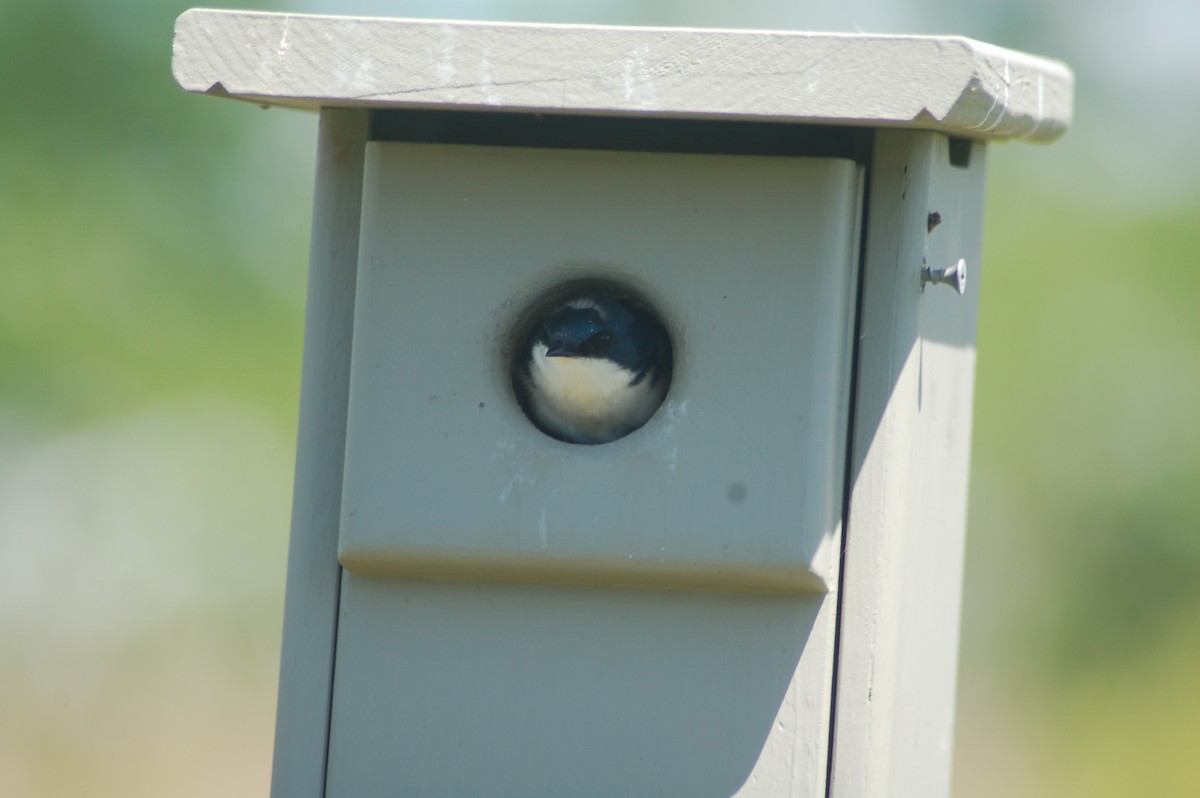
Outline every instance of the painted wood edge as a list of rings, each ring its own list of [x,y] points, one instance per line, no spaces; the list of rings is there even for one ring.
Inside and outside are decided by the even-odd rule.
[[[983,145],[975,145],[967,170],[949,165],[946,143],[919,131],[895,131],[877,136],[873,161],[860,346],[850,504],[844,548],[830,796],[948,795],[949,789],[970,431],[970,399],[973,388],[973,329],[978,280],[963,298],[943,287],[920,288],[919,267],[929,249],[928,212],[947,208],[939,203],[955,197],[943,184],[966,181],[975,199],[948,203],[963,214],[965,257],[978,264],[984,168]],[[928,327],[931,303],[966,302],[955,310],[971,319],[966,341],[944,336],[940,341]],[[950,369],[932,384],[935,360]]]
[[[176,21],[172,63],[176,82],[187,91],[291,107],[401,107],[601,115],[629,115],[919,128],[972,138],[1049,142],[1064,134],[1072,118],[1073,75],[1065,64],[960,38],[432,21],[192,9]]]
[[[562,555],[554,556],[523,553],[504,555],[493,552],[466,551],[449,553],[440,549],[398,546],[380,547],[352,545],[342,547],[339,558],[342,566],[352,573],[364,576],[442,581],[546,585],[695,592],[780,595],[823,595],[829,591],[826,579],[805,567],[772,563],[737,563],[673,562]]]
[[[289,550],[271,796],[319,798],[323,795],[341,574],[337,553],[356,276],[363,159],[368,127],[367,112],[329,108],[321,113],[311,243],[292,528]]]

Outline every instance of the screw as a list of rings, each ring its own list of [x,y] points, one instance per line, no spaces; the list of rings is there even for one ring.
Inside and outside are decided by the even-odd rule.
[[[965,294],[966,282],[966,267],[964,259],[959,259],[954,265],[944,269],[932,269],[927,265],[923,265],[921,273],[921,279],[922,289],[927,283],[951,285],[961,295]]]

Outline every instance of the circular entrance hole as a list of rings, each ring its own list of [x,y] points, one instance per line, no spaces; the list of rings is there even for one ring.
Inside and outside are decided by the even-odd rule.
[[[637,294],[621,286],[600,281],[568,284],[547,293],[530,307],[514,331],[511,370],[514,393],[524,413],[539,430],[556,439],[575,444],[600,444],[617,440],[642,427],[660,407],[668,391],[674,367],[671,339],[657,312]]]

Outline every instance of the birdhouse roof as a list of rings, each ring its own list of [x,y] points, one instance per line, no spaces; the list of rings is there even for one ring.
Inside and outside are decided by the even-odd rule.
[[[274,105],[314,109],[325,107],[394,108],[673,118],[915,128],[979,139],[1021,139],[1046,143],[1063,135],[1072,117],[1073,74],[1064,64],[960,37],[875,35],[462,22],[342,17],[196,9],[181,14],[175,28],[172,70],[184,90]]]

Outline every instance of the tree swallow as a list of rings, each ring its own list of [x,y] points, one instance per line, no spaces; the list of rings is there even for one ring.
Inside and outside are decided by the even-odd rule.
[[[665,329],[655,316],[631,302],[590,291],[579,291],[557,301],[530,328],[514,355],[514,384],[519,401],[527,416],[545,433],[564,442],[598,444],[613,441],[643,426],[660,406],[670,385],[672,366],[671,344]]]

